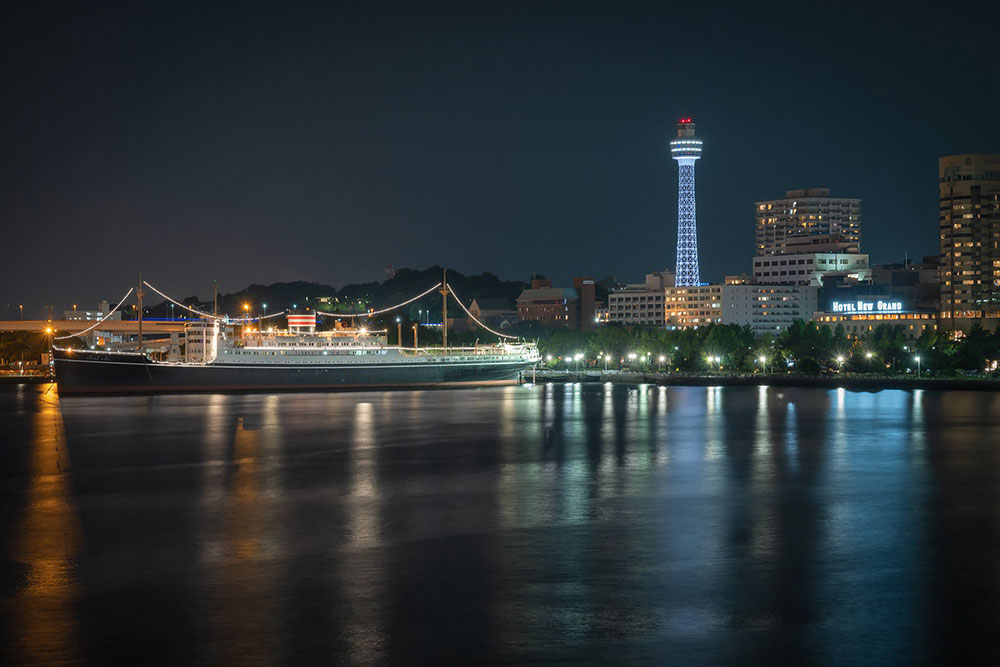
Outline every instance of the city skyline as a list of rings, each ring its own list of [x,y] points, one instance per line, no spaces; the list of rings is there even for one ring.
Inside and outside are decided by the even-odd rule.
[[[298,279],[340,285],[381,279],[384,265],[420,267],[439,264],[521,280],[540,270],[562,285],[575,275],[616,275],[625,282],[672,264],[676,238],[670,224],[677,195],[667,143],[681,114],[697,119],[713,156],[698,166],[701,281],[719,282],[725,274],[749,270],[754,233],[753,202],[796,188],[823,187],[865,201],[865,249],[876,263],[937,253],[936,161],[947,154],[1000,152],[1000,129],[979,109],[995,107],[997,91],[974,84],[997,74],[982,37],[986,20],[952,35],[948,21],[871,9],[860,23],[851,11],[826,16],[830,30],[772,45],[753,36],[796,22],[780,8],[720,17],[705,9],[624,11],[581,5],[571,16],[546,7],[530,13],[514,6],[498,17],[483,10],[400,12],[310,10],[301,16],[272,7],[234,21],[223,7],[166,15],[161,7],[124,8],[111,20],[72,7],[55,13],[22,6],[10,22],[17,32],[4,46],[6,59],[22,68],[3,114],[5,194],[0,204],[9,247],[27,250],[5,258],[0,304],[93,303],[133,284],[139,268],[177,294],[206,296],[214,279],[227,289]],[[925,84],[940,75],[971,92],[974,104],[956,107]],[[718,47],[707,48],[698,35],[673,34],[670,27],[685,21],[707,26]],[[931,40],[967,65],[953,71],[925,47]],[[778,86],[794,90],[796,104],[771,104]],[[897,36],[890,54],[877,38],[890,25]]]

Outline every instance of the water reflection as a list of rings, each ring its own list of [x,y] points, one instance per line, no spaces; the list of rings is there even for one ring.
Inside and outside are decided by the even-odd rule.
[[[7,550],[8,559],[16,566],[20,585],[15,593],[3,603],[7,647],[13,662],[28,664],[48,664],[60,661],[74,662],[79,660],[81,635],[78,602],[84,590],[78,576],[78,557],[83,547],[83,533],[72,487],[70,458],[57,396],[52,387],[34,394],[31,437],[26,454],[29,462],[23,508],[12,533]]]
[[[682,388],[570,384],[509,387],[474,391],[80,399],[62,401],[45,392],[0,397],[11,445],[0,452],[12,484],[0,487],[7,516],[4,615],[3,662],[103,662],[133,636],[140,645],[180,646],[170,654],[178,662],[402,664],[420,663],[811,662],[961,662],[994,655],[1000,596],[1000,399],[988,394],[889,391],[874,393],[777,388]]]

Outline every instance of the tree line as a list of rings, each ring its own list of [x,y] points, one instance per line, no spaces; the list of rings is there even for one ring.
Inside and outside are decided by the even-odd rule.
[[[901,325],[880,324],[865,336],[848,336],[841,325],[834,327],[797,319],[789,328],[775,335],[756,336],[750,327],[730,324],[678,330],[627,328],[610,324],[590,331],[550,330],[538,340],[546,364],[553,368],[582,366],[615,369],[669,370],[675,372],[767,372],[812,374],[830,372],[897,374],[920,372],[924,375],[948,375],[987,371],[1000,356],[1000,334],[989,332],[977,325],[960,337],[953,337],[951,333],[926,329],[920,339],[908,340]]]

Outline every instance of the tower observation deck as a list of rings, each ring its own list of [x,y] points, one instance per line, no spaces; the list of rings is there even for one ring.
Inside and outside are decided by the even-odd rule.
[[[671,157],[678,162],[678,220],[676,274],[676,286],[696,286],[700,283],[697,239],[695,183],[695,162],[701,157],[702,141],[695,136],[695,125],[690,118],[681,118],[678,123],[677,138],[670,142]]]

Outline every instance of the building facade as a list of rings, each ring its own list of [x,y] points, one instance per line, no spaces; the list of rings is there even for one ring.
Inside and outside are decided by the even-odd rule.
[[[756,335],[767,333],[776,333],[789,327],[795,319],[810,320],[818,307],[817,288],[812,286],[749,284],[745,282],[728,283],[722,287],[721,323],[726,324],[749,325]]]
[[[665,289],[665,296],[664,307],[666,328],[672,329],[705,326],[722,323],[722,295],[723,285],[714,285],[670,287]]]
[[[968,327],[975,320],[1000,318],[1000,155],[966,154],[939,158],[939,214],[941,269],[941,317],[944,325],[951,329]]]
[[[756,255],[782,254],[786,252],[785,247],[789,241],[802,236],[835,236],[858,245],[861,239],[861,199],[831,197],[829,188],[812,188],[787,191],[784,199],[761,201],[755,202],[756,228]]]
[[[646,274],[644,283],[627,285],[610,291],[608,297],[608,321],[628,325],[664,327],[665,323],[665,288],[674,286],[674,273],[667,271]]]
[[[592,278],[577,278],[573,281],[580,285],[580,292],[575,288],[562,288],[552,287],[551,281],[544,279],[532,279],[530,288],[523,290],[517,301],[517,321],[535,321],[547,327],[561,327],[573,329],[594,327],[595,321],[595,284]],[[589,314],[586,322],[581,322],[581,315],[585,311]]]
[[[778,255],[760,255],[753,258],[753,276],[756,283],[763,284],[781,284],[821,287],[827,278],[835,277],[860,281],[866,280],[870,277],[869,258],[867,254],[839,252],[813,252],[800,254]]]
[[[516,309],[510,306],[506,299],[498,298],[477,298],[473,299],[469,306],[469,310],[475,318],[484,323],[494,327],[508,328],[517,322],[518,317]]]

